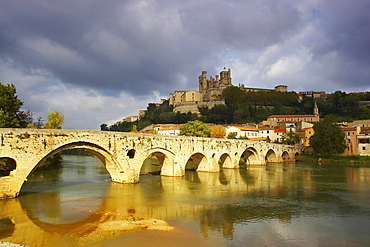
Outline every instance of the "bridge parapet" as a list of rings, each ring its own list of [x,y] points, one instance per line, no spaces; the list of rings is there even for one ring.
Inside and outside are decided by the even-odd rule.
[[[61,151],[76,148],[82,148],[90,151],[100,159],[110,174],[113,182],[124,183],[137,183],[144,160],[150,155],[155,155],[160,163],[162,176],[183,176],[191,160],[195,171],[219,172],[221,168],[239,168],[239,162],[241,158],[249,165],[263,165],[270,162],[281,162],[285,160],[295,160],[295,154],[301,152],[299,147],[243,140],[237,140],[179,136],[166,136],[137,133],[79,130],[49,129],[0,129],[0,158],[9,158],[15,161],[16,167],[9,175],[0,178],[0,197],[13,197],[17,196],[24,182],[36,167],[40,166],[44,160]]]

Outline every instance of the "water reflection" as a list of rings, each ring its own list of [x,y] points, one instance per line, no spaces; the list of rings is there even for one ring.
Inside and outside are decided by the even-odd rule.
[[[172,246],[179,239],[177,230],[190,226],[189,236],[188,246],[212,244],[212,246],[243,246],[247,243],[254,245],[294,246],[321,245],[362,245],[370,240],[366,231],[370,226],[370,169],[332,166],[322,166],[283,164],[272,166],[244,167],[240,169],[224,169],[219,173],[214,173],[187,171],[184,177],[167,177],[155,176],[147,172],[140,177],[140,184],[116,184],[106,183],[110,175],[102,173],[101,165],[88,158],[70,157],[70,163],[66,162],[66,167],[50,177],[45,173],[42,177],[36,175],[34,181],[30,180],[19,199],[0,201],[0,239],[30,246],[88,246],[99,243],[99,246],[122,246],[122,241],[130,242],[127,233],[148,228],[164,230],[171,229],[162,221],[166,221],[176,229],[161,234],[166,238],[174,240],[158,246]],[[141,240],[142,245],[150,243],[154,235],[146,233],[147,239]]]

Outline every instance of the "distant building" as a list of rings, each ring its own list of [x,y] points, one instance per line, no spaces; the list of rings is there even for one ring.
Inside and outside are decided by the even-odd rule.
[[[208,80],[207,75],[207,71],[202,71],[202,74],[198,77],[199,91],[192,90],[188,91],[176,91],[169,95],[169,105],[174,105],[174,112],[186,113],[190,112],[193,113],[200,114],[199,109],[201,107],[206,107],[211,108],[217,104],[226,104],[222,95],[223,90],[232,85],[231,69],[221,71],[219,75],[216,75],[213,79],[212,75]],[[239,88],[246,91],[270,91],[287,92],[288,88],[287,86],[281,85],[276,86],[275,89],[252,88],[246,87],[242,84],[238,86]]]
[[[327,96],[327,94],[323,91],[302,91],[304,92],[300,92],[298,93],[299,99],[299,101],[302,101],[303,100],[303,96],[305,96],[315,98],[326,98]]]
[[[312,115],[272,115],[267,118],[267,121],[274,121],[278,123],[283,122],[312,122],[310,123],[319,122],[320,120],[318,107],[315,101],[314,112],[314,114]]]
[[[247,92],[270,92],[274,91],[279,92],[287,92],[288,90],[288,86],[283,85],[279,85],[275,87],[275,89],[258,88],[245,87],[244,84],[240,84],[239,87],[239,88]]]
[[[126,117],[126,118],[122,120],[125,122],[134,122],[139,120],[139,117],[137,116],[128,116],[130,117]]]

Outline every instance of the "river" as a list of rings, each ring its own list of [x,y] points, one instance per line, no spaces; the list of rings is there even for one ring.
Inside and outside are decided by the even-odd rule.
[[[0,201],[0,241],[20,244],[32,247],[43,246],[165,246],[292,246],[370,246],[370,168],[327,164],[323,165],[302,163],[244,167],[240,169],[225,169],[218,173],[187,171],[184,177],[165,177],[154,174],[159,169],[154,160],[147,159],[138,184],[111,184],[109,175],[100,161],[92,156],[64,155],[62,168],[58,168],[34,172],[24,184],[18,198]]]

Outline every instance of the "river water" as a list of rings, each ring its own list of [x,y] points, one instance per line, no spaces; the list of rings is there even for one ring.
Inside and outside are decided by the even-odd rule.
[[[18,198],[0,201],[0,241],[20,244],[32,247],[41,246],[169,246],[354,246],[370,246],[370,168],[356,167],[329,164],[323,165],[302,163],[244,167],[240,169],[225,169],[218,173],[187,171],[184,177],[164,177],[148,173],[159,169],[154,160],[147,160],[138,184],[115,184],[110,182],[110,177],[101,162],[93,156],[64,155],[62,168],[34,172],[25,183]]]

